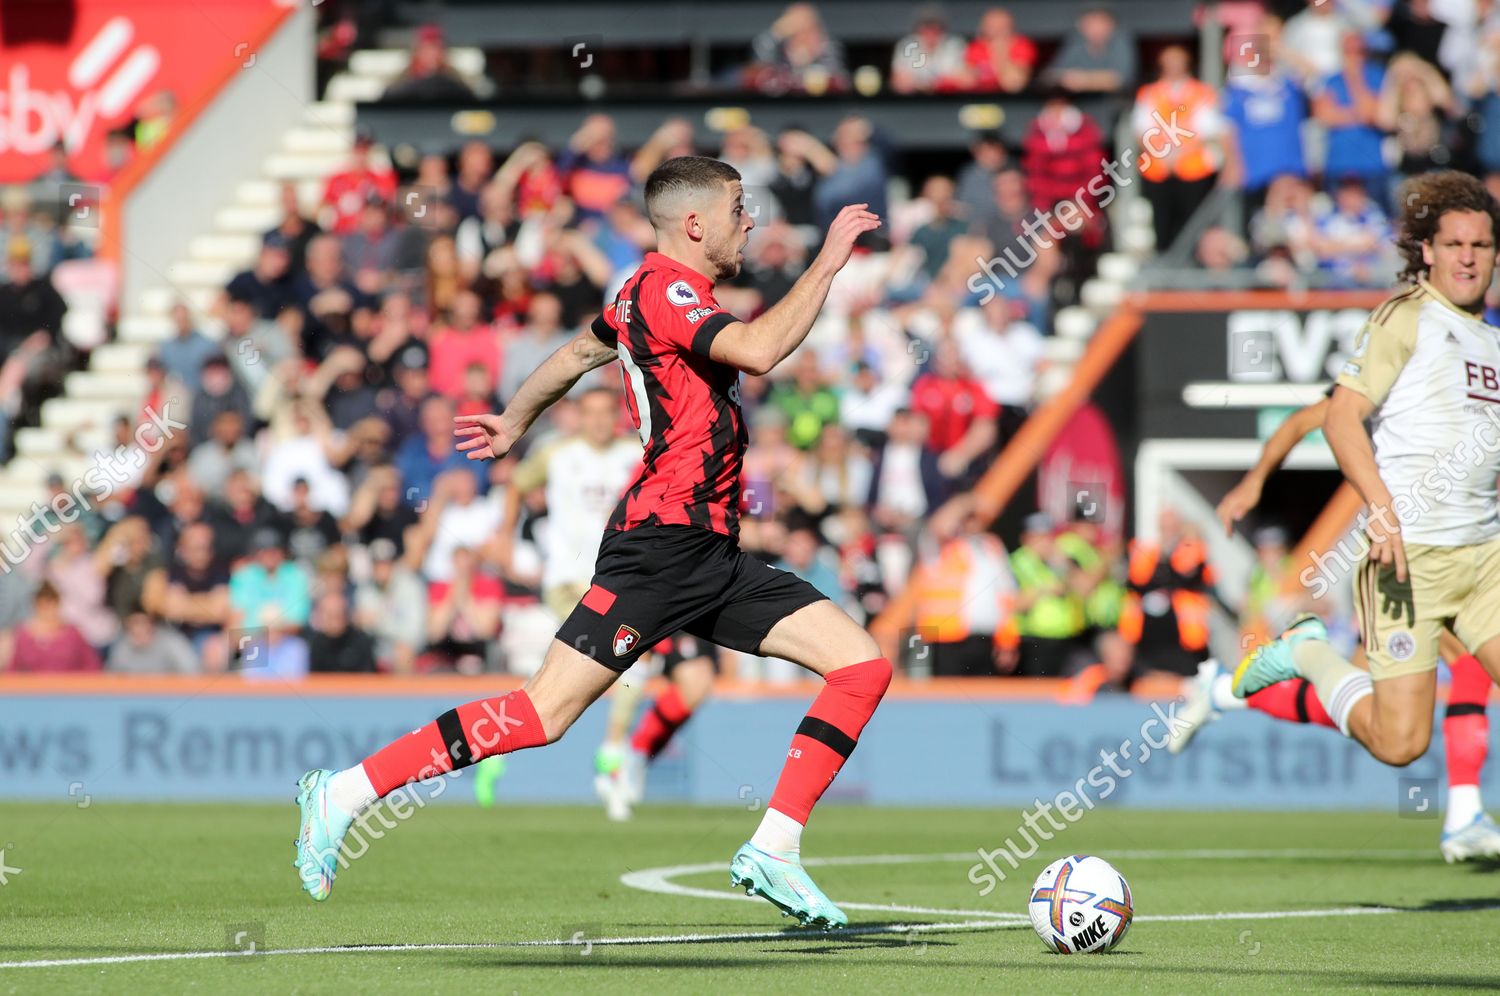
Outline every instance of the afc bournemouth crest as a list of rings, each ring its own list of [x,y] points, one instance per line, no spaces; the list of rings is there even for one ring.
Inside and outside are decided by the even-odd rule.
[[[621,625],[614,636],[613,649],[615,656],[622,657],[629,653],[639,642],[640,636],[638,632],[629,626]]]

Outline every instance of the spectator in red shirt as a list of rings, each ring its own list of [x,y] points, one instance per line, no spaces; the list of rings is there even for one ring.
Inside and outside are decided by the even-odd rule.
[[[373,195],[386,203],[393,201],[397,191],[397,178],[395,172],[387,166],[371,162],[374,143],[373,135],[366,129],[356,133],[352,160],[347,168],[330,176],[325,187],[323,204],[330,216],[324,219],[324,228],[340,235],[350,234],[356,229],[361,212]]]
[[[1006,9],[997,7],[989,10],[982,16],[976,38],[966,47],[965,58],[969,89],[1015,93],[1026,89],[1037,62],[1037,48],[1031,40],[1015,32],[1013,16]]]
[[[1022,167],[1028,178],[1028,187],[1035,207],[1044,213],[1052,211],[1062,201],[1075,201],[1081,209],[1083,232],[1102,231],[1104,213],[1098,209],[1098,198],[1086,189],[1089,182],[1100,175],[1105,154],[1104,136],[1096,121],[1072,104],[1066,92],[1055,90],[1050,93],[1023,140]],[[1053,223],[1058,230],[1064,230],[1069,219],[1063,218]]]
[[[462,291],[455,297],[449,324],[435,329],[430,340],[429,380],[432,389],[455,400],[461,399],[465,392],[465,372],[471,364],[480,363],[488,374],[488,390],[492,395],[499,381],[502,343],[493,325],[480,323],[481,302],[479,296],[471,291]]]
[[[917,378],[912,387],[911,409],[926,418],[931,425],[926,446],[938,456],[938,468],[960,488],[968,488],[976,479],[998,438],[997,423],[1000,408],[987,395],[981,383],[965,372],[957,345],[950,339],[945,338],[936,342],[931,369]]]
[[[0,632],[0,671],[31,672],[77,672],[102,670],[102,660],[76,626],[62,621],[58,591],[45,580],[36,590],[32,617],[13,631]]]
[[[1106,156],[1103,132],[1094,120],[1074,105],[1066,92],[1054,89],[1032,123],[1023,142],[1023,168],[1034,207],[1048,217],[1050,230],[1077,236],[1060,240],[1066,271],[1076,276],[1093,273],[1097,255],[1104,247],[1108,218],[1088,186],[1100,176]],[[1072,204],[1057,214],[1058,204]],[[1094,189],[1103,189],[1097,182]]]
[[[463,384],[465,389],[459,400],[454,415],[459,416],[485,414],[496,410],[500,407],[494,388],[494,383],[489,370],[480,361],[473,361],[465,368]]]
[[[451,581],[432,581],[428,587],[428,636],[429,651],[419,663],[419,670],[455,670],[465,673],[478,673],[482,668],[487,645],[497,636],[501,624],[504,590],[500,579],[480,569],[479,555],[473,547],[459,546],[453,550],[453,577]]]

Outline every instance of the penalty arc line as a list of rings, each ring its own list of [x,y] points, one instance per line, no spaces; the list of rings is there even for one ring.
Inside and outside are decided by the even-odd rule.
[[[1371,851],[1316,849],[1259,850],[1225,850],[1186,851],[1150,850],[1108,852],[1099,856],[1119,860],[1226,860],[1362,858],[1403,859],[1428,856],[1430,852],[1414,850],[1383,850]],[[621,884],[644,892],[707,899],[758,902],[755,898],[740,893],[681,885],[671,880],[679,876],[723,871],[723,863],[716,862],[647,869],[625,873],[620,878]],[[983,863],[974,851],[920,855],[841,856],[803,859],[803,866],[882,865],[953,862]],[[990,910],[935,908],[893,904],[876,904],[840,901],[840,907],[855,910],[909,914],[991,918],[1029,922],[1027,916]],[[1218,914],[1194,914],[1208,919]]]

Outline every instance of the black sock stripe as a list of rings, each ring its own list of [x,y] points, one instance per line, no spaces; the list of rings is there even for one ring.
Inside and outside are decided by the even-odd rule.
[[[1486,714],[1486,705],[1481,703],[1451,703],[1446,706],[1445,717],[1450,718],[1471,715],[1478,715],[1482,716]]]
[[[826,721],[807,715],[796,730],[797,734],[819,741],[846,759],[856,746],[856,740]]]
[[[1300,684],[1296,698],[1297,722],[1305,724],[1310,723],[1310,718],[1307,699],[1312,689],[1311,683],[1303,678]]]
[[[447,750],[454,770],[474,764],[474,760],[469,743],[456,709],[441,714],[436,721],[438,731]]]

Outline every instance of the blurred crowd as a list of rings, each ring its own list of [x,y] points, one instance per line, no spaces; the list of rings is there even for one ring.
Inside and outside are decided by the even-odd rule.
[[[1158,58],[1158,79],[1141,90],[1135,111],[1138,124],[1148,112],[1178,105],[1180,122],[1199,134],[1147,179],[1159,251],[1180,235],[1191,212],[1219,187],[1227,191],[1220,222],[1194,232],[1193,260],[1207,275],[1248,275],[1252,284],[1274,287],[1385,288],[1399,269],[1392,242],[1400,182],[1411,175],[1438,168],[1458,168],[1478,175],[1500,193],[1500,9],[1490,0],[1270,0],[1218,5],[1225,32],[1225,82],[1219,93],[1193,76],[1187,51],[1169,48]]]
[[[740,394],[749,427],[741,543],[761,558],[801,574],[866,622],[890,609],[906,637],[897,652],[910,674],[1076,675],[1095,688],[1125,688],[1150,669],[1188,674],[1204,651],[1216,584],[1201,541],[1173,517],[1154,542],[1126,545],[1093,522],[1031,518],[1011,551],[989,529],[973,489],[1034,405],[1055,309],[1070,303],[1114,238],[1105,209],[1115,192],[1095,185],[1115,144],[1079,106],[1080,94],[1135,91],[1137,45],[1107,6],[1091,7],[1048,61],[999,7],[985,13],[972,40],[953,32],[940,10],[924,7],[892,55],[891,86],[900,91],[1043,88],[1044,107],[1013,148],[996,132],[977,132],[955,168],[912,175],[874,121],[852,114],[823,136],[798,128],[769,134],[743,119],[706,139],[688,120],[667,119],[651,134],[620,136],[608,114],[587,114],[565,144],[430,151],[399,174],[374,134],[358,132],[350,159],[312,196],[284,184],[280,220],[206,314],[180,304],[149,368],[142,411],[113,427],[119,476],[106,487],[54,479],[52,494],[87,498],[82,515],[0,536],[0,670],[243,671],[249,676],[323,672],[534,671],[558,622],[539,596],[549,524],[545,493],[522,468],[530,452],[581,433],[580,396],[622,386],[613,366],[593,372],[537,425],[521,450],[498,463],[469,462],[453,449],[452,417],[503,409],[529,371],[593,319],[655,243],[640,194],[650,170],[677,154],[715,154],[740,170],[755,226],[742,272],[716,289],[720,303],[746,320],[765,312],[793,286],[840,205],[865,201],[887,221],[859,244],[802,349],[768,377],[745,377]],[[1392,77],[1433,83],[1484,70],[1489,44],[1444,56],[1452,29],[1413,28],[1425,4],[1325,1],[1280,22],[1258,4],[1221,5],[1259,31],[1254,50],[1233,47],[1228,85],[1218,93],[1193,77],[1191,53],[1171,44],[1157,51],[1158,79],[1139,89],[1132,123],[1151,153],[1139,172],[1164,247],[1217,186],[1243,193],[1257,258],[1228,226],[1206,233],[1198,256],[1349,285],[1380,282],[1392,180],[1422,161],[1373,159],[1346,148]],[[24,190],[4,191],[8,280],[0,287],[1,387],[24,382],[59,341],[60,301],[45,276],[67,245]],[[831,90],[845,70],[812,5],[793,4],[755,46],[757,65],[802,74],[819,65]],[[399,83],[449,75],[441,34],[418,32],[425,54]],[[1035,218],[1075,205],[1065,238],[1035,239]],[[741,678],[782,677],[777,661],[726,660]],[[1302,139],[1309,114],[1325,124],[1324,150]],[[1479,3],[1474,38],[1489,38],[1489,3]],[[25,390],[5,389],[0,406],[31,403]],[[1330,49],[1296,40],[1318,29],[1328,34]],[[620,404],[616,437],[633,438]],[[1398,110],[1419,87],[1398,87]]]
[[[924,557],[937,557],[945,539],[927,521],[973,485],[1033,404],[1044,333],[1027,319],[1051,313],[1045,285],[981,297],[965,281],[1005,196],[1027,196],[1023,176],[973,161],[962,172],[973,205],[959,204],[954,176],[926,177],[917,195],[887,199],[892,175],[867,120],[849,117],[825,143],[802,131],[769,137],[749,124],[723,135],[721,148],[698,149],[686,122],[669,120],[632,151],[621,146],[609,116],[588,115],[565,149],[526,143],[500,157],[480,142],[423,159],[412,175],[398,176],[372,135],[359,135],[349,164],[329,177],[316,204],[283,187],[283,220],[265,234],[252,266],[230,279],[209,315],[175,307],[173,333],[150,360],[142,412],[114,426],[121,480],[104,489],[56,478],[51,492],[84,494],[86,509],[27,542],[24,529],[3,538],[8,570],[0,578],[0,665],[19,670],[217,670],[288,676],[320,671],[534,670],[557,624],[537,596],[547,524],[544,490],[511,484],[525,450],[495,464],[468,461],[452,447],[455,414],[502,410],[529,372],[593,319],[655,243],[639,203],[643,179],[666,157],[697,151],[720,154],[742,169],[759,220],[742,274],[720,286],[719,301],[747,320],[774,304],[798,277],[839,205],[867,198],[889,219],[887,229],[856,252],[803,350],[769,378],[746,378],[741,395],[750,429],[742,542],[762,557],[803,574],[864,619],[878,612]],[[579,432],[578,395],[592,388],[621,386],[613,367],[590,374],[532,430],[530,449]],[[619,403],[618,436],[633,436]]]

